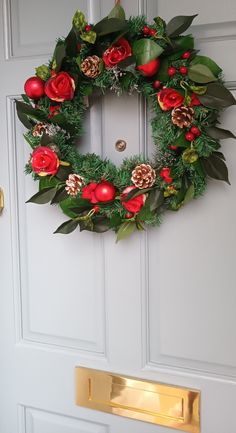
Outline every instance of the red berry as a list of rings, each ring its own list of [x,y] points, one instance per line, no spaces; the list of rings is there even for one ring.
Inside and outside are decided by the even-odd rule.
[[[41,98],[44,94],[44,86],[45,84],[43,80],[38,77],[34,76],[32,77],[31,77],[26,81],[24,86],[24,90],[27,96],[32,99],[37,99]]]
[[[196,136],[200,136],[201,134],[201,133],[200,129],[196,126],[192,126],[190,130],[190,132]]]
[[[155,36],[157,32],[156,31],[155,29],[151,29],[150,32],[150,36]]]
[[[90,32],[92,30],[92,26],[91,25],[87,25],[86,24],[85,29],[86,32]]]
[[[192,142],[193,141],[195,137],[193,133],[191,132],[187,132],[185,135],[185,139],[188,141]]]
[[[189,59],[191,55],[192,54],[188,51],[187,51],[183,53],[181,57],[183,58],[181,59]]]
[[[168,68],[168,72],[167,70],[169,77],[170,75],[170,77],[175,75],[176,73],[176,68],[172,66],[171,66]]]
[[[145,35],[149,35],[151,30],[148,26],[144,26],[143,28],[143,32]]]
[[[161,87],[161,81],[159,80],[155,80],[153,84],[153,86],[156,90],[157,89]]]
[[[188,71],[187,67],[183,66],[182,65],[179,69],[179,71],[182,75],[186,75]]]
[[[170,145],[169,148],[170,149],[174,151],[176,151],[178,148],[178,146],[174,145]]]

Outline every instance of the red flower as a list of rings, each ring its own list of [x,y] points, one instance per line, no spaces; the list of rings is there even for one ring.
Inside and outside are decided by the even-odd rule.
[[[91,200],[89,201],[94,204],[98,202],[98,201],[95,196],[94,192],[98,184],[94,182],[93,182],[88,185],[83,187],[82,192],[82,198]]]
[[[49,113],[48,118],[51,118],[56,115],[59,114],[60,110],[60,105],[56,105],[54,106],[50,106],[49,109],[50,115]]]
[[[39,146],[33,151],[31,159],[32,170],[40,176],[54,175],[57,173],[59,165],[59,160],[57,155],[51,148],[44,146]]]
[[[165,183],[170,183],[174,180],[173,179],[170,175],[171,169],[167,167],[165,167],[160,171],[160,175],[163,179]]]
[[[184,96],[183,96],[175,90],[171,88],[165,88],[160,91],[157,95],[158,101],[160,106],[163,111],[167,111],[170,110],[175,107],[178,107],[182,105],[184,100]]]
[[[191,102],[190,106],[197,106],[201,105],[201,103],[199,99],[195,93],[192,93],[191,98]]]
[[[124,38],[120,38],[117,42],[110,47],[104,52],[103,57],[104,62],[107,68],[112,68],[118,64],[121,61],[125,59],[130,56],[131,56],[132,52],[131,47],[128,41]]]
[[[61,72],[54,76],[53,76],[46,82],[45,87],[45,92],[48,97],[52,100],[59,102],[62,102],[66,100],[72,100],[74,96],[75,84],[74,79],[66,72]]]
[[[121,195],[121,199],[123,207],[132,213],[138,213],[144,204],[146,199],[146,195],[144,194],[142,194],[127,201],[124,201],[126,198],[129,192],[137,188],[134,186],[129,186],[125,188]]]

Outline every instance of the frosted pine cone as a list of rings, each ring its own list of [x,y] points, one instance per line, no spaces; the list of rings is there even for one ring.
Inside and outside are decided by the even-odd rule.
[[[189,127],[191,124],[193,120],[194,113],[194,109],[190,107],[184,106],[179,106],[181,107],[177,107],[172,110],[172,123],[179,127],[180,128]]]
[[[85,76],[89,77],[90,78],[96,78],[101,72],[100,66],[101,66],[102,59],[95,55],[91,56],[88,56],[81,64],[81,70]]]
[[[43,123],[38,123],[33,127],[32,134],[35,137],[40,137],[44,134],[42,133],[48,133],[47,129],[47,125]]]
[[[70,196],[75,197],[78,193],[80,190],[84,179],[82,176],[75,174],[70,174],[67,180],[66,181],[66,185],[65,189]]]
[[[136,166],[134,170],[132,171],[132,175],[131,180],[136,187],[140,189],[148,188],[152,186],[154,183],[156,178],[156,174],[153,168],[148,164],[141,164],[137,166]]]

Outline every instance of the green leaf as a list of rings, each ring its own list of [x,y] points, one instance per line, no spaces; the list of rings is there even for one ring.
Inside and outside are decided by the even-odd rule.
[[[211,71],[214,76],[215,74],[216,78],[222,71],[222,69],[210,58],[206,56],[202,56],[197,55],[191,62],[191,65],[199,64],[207,66]]]
[[[134,55],[130,56],[120,62],[119,63],[119,69],[128,70],[129,67],[131,66],[135,66],[136,64],[136,60],[134,56],[132,56]]]
[[[78,51],[77,48],[77,40],[76,33],[73,27],[67,36],[65,40],[66,54],[67,56],[72,57],[76,57]]]
[[[25,115],[30,118],[32,119],[39,120],[45,120],[45,116],[43,112],[42,114],[42,111],[34,108],[29,104],[27,104],[21,101],[15,100],[17,113],[20,120],[21,115]]]
[[[218,140],[230,138],[236,138],[236,137],[231,131],[221,128],[215,127],[217,126],[213,126],[208,128],[207,127],[206,132],[207,134],[214,139]]]
[[[228,171],[227,167],[225,163],[217,154],[213,153],[207,158],[203,158],[202,160],[202,164],[206,174],[214,179],[221,180],[226,182],[230,184],[228,176]]]
[[[71,219],[67,221],[60,225],[54,233],[54,234],[58,233],[63,234],[68,234],[72,232],[76,229],[79,224],[79,221],[73,220]]]
[[[160,67],[158,72],[156,76],[156,78],[162,82],[166,82],[169,78],[168,73],[168,67],[169,63],[167,58],[163,58],[161,61]]]
[[[55,195],[51,201],[51,204],[56,204],[64,200],[68,197],[68,195],[65,189],[65,186],[62,186],[62,187],[58,189]]]
[[[187,35],[185,36],[180,36],[176,38],[176,39],[172,41],[173,43],[172,50],[175,52],[172,54],[168,55],[168,60],[170,61],[179,60],[181,56],[185,51],[189,50],[193,50],[194,46],[194,37],[193,39],[192,35]]]
[[[103,233],[110,230],[110,227],[108,218],[104,217],[97,217],[93,219],[93,231],[99,233]]]
[[[129,221],[122,223],[122,224],[119,229],[117,233],[117,235],[116,242],[117,242],[128,237],[129,236],[133,233],[136,227],[136,226],[135,222],[130,222]]]
[[[54,176],[43,176],[45,177],[41,177],[41,179],[39,181],[39,189],[40,191],[47,188],[53,188],[57,187],[57,186],[60,181]]]
[[[63,212],[71,218],[75,218],[80,214],[87,210],[91,209],[93,206],[90,202],[90,201],[86,199],[69,197],[61,202],[60,201],[60,206]]]
[[[19,111],[17,111],[18,118],[23,125],[28,129],[30,130],[32,128],[32,124],[28,118],[27,115],[26,115]]]
[[[111,18],[109,19],[107,18],[102,20],[93,27],[93,31],[96,32],[99,37],[122,31],[128,31],[129,29],[128,23],[125,20],[117,18]]]
[[[207,66],[200,64],[194,64],[190,66],[188,70],[188,75],[191,80],[198,83],[208,83],[213,81],[217,81],[217,79],[208,67],[209,66]]]
[[[170,37],[174,38],[174,37],[178,36],[188,29],[188,28],[192,23],[193,19],[198,15],[196,14],[192,16],[177,16],[171,19],[167,25],[166,28],[166,34]]]
[[[60,41],[56,46],[54,51],[53,58],[55,60],[56,66],[54,69],[55,70],[58,72],[60,70],[62,62],[64,59],[66,55],[66,48],[64,43]]]
[[[166,22],[159,16],[155,17],[153,20],[157,25],[159,27],[163,30],[164,30],[166,26]]]
[[[189,147],[190,142],[186,140],[185,136],[185,132],[182,132],[177,138],[173,144],[179,147],[181,147],[185,148]]]
[[[145,38],[137,40],[133,44],[133,54],[136,58],[137,65],[142,65],[146,64],[160,56],[160,54],[164,51],[162,47],[157,44],[157,43],[150,39],[143,39]]]
[[[220,109],[228,107],[236,104],[236,101],[234,97],[230,91],[220,83],[218,82],[216,83],[211,83],[207,86],[207,90],[205,94],[203,96],[199,96],[201,103],[207,107],[216,109]]]
[[[57,191],[55,187],[48,187],[38,192],[27,201],[26,203],[44,204],[50,202],[53,198],[56,192]]]
[[[120,20],[125,20],[126,16],[125,18],[125,12],[123,8],[120,4],[116,4],[109,14],[108,17],[108,19],[115,18],[122,19]]]
[[[136,188],[134,189],[129,192],[124,200],[126,203],[129,200],[138,196],[146,193],[152,190],[153,190],[152,186],[151,188],[147,188],[141,189]]]
[[[60,165],[56,175],[58,179],[62,180],[63,181],[67,180],[67,179],[69,175],[70,173],[71,175],[71,166],[66,166]]]
[[[188,188],[183,201],[183,204],[186,204],[194,198],[195,189],[193,184],[188,187],[190,188]]]
[[[163,191],[161,191],[157,189],[150,191],[150,193],[148,199],[150,203],[150,209],[151,211],[155,211],[163,205],[164,201],[164,196]]]
[[[85,41],[91,44],[94,44],[96,40],[97,36],[96,32],[92,31],[88,31],[90,32],[84,32],[80,34],[80,38],[84,41]]]
[[[21,96],[23,100],[26,104],[30,104],[30,100],[28,96],[25,94],[21,94]]]

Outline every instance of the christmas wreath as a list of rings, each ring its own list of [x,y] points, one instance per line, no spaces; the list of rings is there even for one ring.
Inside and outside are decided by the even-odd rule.
[[[165,210],[177,210],[191,199],[202,195],[205,190],[208,177],[229,182],[224,156],[220,151],[220,139],[235,137],[230,131],[218,127],[218,117],[221,110],[236,103],[235,99],[223,83],[222,69],[210,58],[198,54],[194,47],[194,38],[190,35],[180,35],[187,30],[196,15],[175,17],[167,24],[158,16],[149,24],[144,16],[125,18],[125,12],[118,1],[110,14],[95,25],[88,24],[82,11],[77,11],[73,17],[72,28],[67,37],[58,39],[50,62],[36,68],[36,75],[27,80],[24,87],[26,93],[16,103],[19,118],[28,131],[23,135],[33,150],[25,169],[39,182],[39,191],[27,201],[40,204],[48,203],[57,204],[69,218],[54,232],[67,234],[78,228],[101,233],[110,229],[116,231],[118,241],[136,230],[142,230],[149,225],[158,225]],[[78,149],[79,138],[82,134],[84,114],[87,107],[86,100],[95,91],[103,94],[109,89],[117,94],[138,92],[146,98],[153,112],[152,133],[156,149],[154,158],[151,162],[145,155],[139,155],[124,159],[121,167],[116,167],[112,162],[95,154],[81,154]]]

